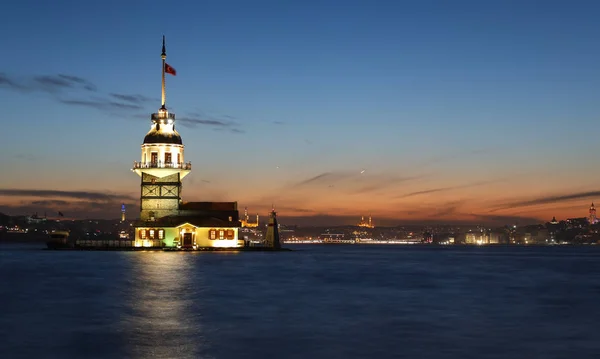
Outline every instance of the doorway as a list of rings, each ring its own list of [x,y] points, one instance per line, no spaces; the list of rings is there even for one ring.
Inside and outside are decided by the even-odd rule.
[[[187,232],[183,234],[183,247],[191,247],[193,246],[192,237],[192,233]]]

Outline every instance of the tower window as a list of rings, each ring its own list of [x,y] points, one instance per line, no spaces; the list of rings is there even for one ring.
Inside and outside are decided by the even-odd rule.
[[[151,161],[152,165],[156,165],[158,161],[158,153],[156,152],[152,152],[151,155]]]
[[[177,161],[178,167],[181,163],[180,156],[180,153],[177,153]]]
[[[168,153],[165,153],[165,160],[164,160],[166,165],[167,165],[171,164],[172,160],[172,154],[170,152],[166,152]]]

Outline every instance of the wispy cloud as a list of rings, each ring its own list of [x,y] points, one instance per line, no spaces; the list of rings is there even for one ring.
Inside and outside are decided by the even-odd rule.
[[[449,191],[459,189],[469,188],[473,187],[482,186],[503,181],[501,180],[492,180],[490,181],[486,181],[476,182],[468,184],[455,186],[437,188],[425,190],[417,191],[406,194],[396,197],[397,198],[404,198],[416,196],[426,194]]]
[[[137,94],[126,94],[110,93],[109,96],[122,101],[125,101],[138,104],[147,103],[158,103],[158,99],[151,98],[143,95]]]
[[[4,73],[0,73],[0,86],[3,87],[14,90],[24,90],[25,88],[17,81],[11,78],[7,75]]]
[[[190,128],[194,128],[198,126],[206,126],[211,127],[215,130],[225,130],[234,133],[244,133],[244,131],[239,128],[239,124],[237,122],[233,121],[233,117],[229,116],[218,117],[206,115],[199,113],[190,113],[188,116],[180,117],[177,121],[184,126]]]
[[[332,176],[332,172],[326,172],[320,174],[301,181],[295,184],[296,187],[306,185],[312,183],[317,182],[326,178],[331,178]]]
[[[32,205],[43,206],[65,206],[69,204],[70,202],[63,200],[38,200],[36,201],[32,201],[31,203]]]
[[[81,88],[93,92],[97,90],[95,85],[89,81],[83,78],[77,76],[61,74],[56,75],[51,75],[35,76],[33,79],[33,83],[31,87],[32,90],[42,90],[50,92],[56,92],[64,89]]]
[[[384,190],[389,187],[401,183],[421,179],[427,177],[428,175],[424,174],[422,175],[408,176],[404,177],[396,176],[382,176],[382,178],[376,178],[371,179],[372,184],[360,187],[353,191],[354,193],[358,194],[362,194]]]
[[[61,198],[71,198],[81,200],[106,201],[133,200],[135,199],[131,195],[111,193],[84,191],[70,191],[48,190],[26,189],[0,189],[0,196],[19,196],[23,197],[28,196],[32,197]]]
[[[134,104],[111,101],[93,100],[86,100],[66,99],[62,99],[58,101],[67,105],[81,106],[94,108],[100,110],[113,110],[117,109],[128,110],[140,110],[144,108],[139,105]]]
[[[509,209],[513,208],[540,205],[552,203],[556,203],[565,202],[582,199],[589,198],[591,199],[600,197],[600,191],[590,191],[586,192],[578,192],[560,195],[545,196],[523,201],[516,201],[503,204],[494,210],[505,209]]]
[[[16,91],[40,91],[51,95],[54,100],[65,105],[89,107],[110,114],[114,114],[125,111],[127,112],[145,109],[145,105],[154,102],[158,104],[158,99],[139,94],[128,94],[112,92],[102,94],[97,91],[97,86],[89,80],[79,76],[64,74],[42,75],[33,76],[20,80],[5,73],[0,73],[0,88]],[[225,131],[238,134],[245,132],[233,116],[227,115],[215,116],[196,112],[179,118],[178,121],[181,125],[192,128],[199,126],[207,126],[216,131]],[[85,96],[85,93],[97,93],[93,96]],[[145,114],[144,119],[149,117]]]

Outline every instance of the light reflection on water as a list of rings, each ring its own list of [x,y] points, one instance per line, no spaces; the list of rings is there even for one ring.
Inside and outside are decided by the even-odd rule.
[[[600,350],[597,334],[600,315],[600,246],[564,248],[467,248],[356,246],[297,246],[298,251],[283,253],[239,253],[75,252],[23,250],[0,244],[0,358],[215,358],[219,359],[240,358],[459,358],[596,358]]]
[[[128,275],[130,283],[128,294],[124,299],[123,304],[128,315],[123,315],[121,319],[123,331],[130,334],[127,351],[132,358],[208,358],[209,340],[207,336],[210,332],[202,323],[203,278],[205,274],[202,269],[196,270],[194,263],[196,259],[192,253],[169,253],[145,252],[131,257],[132,269]],[[193,286],[191,280],[192,276],[194,280]]]

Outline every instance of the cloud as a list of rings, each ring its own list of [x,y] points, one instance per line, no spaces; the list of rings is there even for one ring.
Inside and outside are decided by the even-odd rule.
[[[232,116],[223,116],[223,118],[219,118],[205,115],[198,113],[192,113],[188,116],[179,118],[177,121],[184,126],[190,128],[195,128],[200,125],[201,126],[207,126],[211,127],[216,130],[226,130],[233,133],[244,133],[244,131],[239,128],[239,124],[229,119]]]
[[[26,196],[48,198],[54,197],[63,198],[71,198],[80,200],[101,201],[106,201],[134,200],[137,199],[127,194],[106,193],[102,192],[80,191],[70,191],[48,190],[22,189],[0,189],[0,196],[19,196],[24,197]]]
[[[33,82],[31,89],[36,89],[51,92],[56,92],[64,89],[77,88],[82,88],[88,91],[95,92],[97,87],[94,84],[87,80],[77,76],[61,74],[56,75],[50,75],[36,76],[33,78]]]
[[[113,114],[123,111],[143,110],[146,104],[154,102],[159,103],[158,100],[141,94],[127,94],[112,92],[99,96],[109,98],[75,98],[71,95],[75,93],[81,95],[81,89],[91,92],[97,92],[97,86],[90,81],[78,76],[65,74],[43,75],[33,76],[21,81],[4,73],[0,73],[0,86],[8,89],[22,91],[41,91],[52,95],[52,98],[60,103],[67,105],[87,107]],[[210,116],[197,112],[178,119],[178,122],[187,127],[208,126],[216,130],[220,130],[238,134],[245,133],[240,127],[233,116],[226,115],[216,116]],[[149,117],[145,114],[144,119]]]
[[[30,202],[32,205],[41,206],[50,206],[48,207],[55,206],[65,206],[69,204],[70,202],[63,200],[39,200],[35,201]]]
[[[495,183],[502,180],[493,180],[491,181],[486,181],[476,182],[468,184],[456,186],[446,187],[437,188],[419,191],[413,192],[396,197],[394,198],[404,198],[416,196],[420,195],[433,193],[442,192],[459,189],[475,187]]]
[[[325,172],[310,178],[306,179],[295,184],[296,188],[297,186],[301,186],[315,182],[319,182],[318,181],[328,177],[331,177],[332,173],[330,172]]]
[[[0,73],[0,86],[2,86],[15,90],[24,90],[25,88],[15,80],[10,78],[9,76],[4,73]]]
[[[137,104],[148,103],[153,103],[151,102],[158,103],[158,99],[151,98],[143,95],[137,94],[126,94],[110,93],[109,96],[119,100],[133,103]],[[149,116],[144,116],[147,117]]]
[[[512,208],[539,205],[553,203],[557,203],[570,201],[588,198],[596,198],[600,196],[600,191],[590,191],[586,192],[579,192],[561,195],[548,196],[540,197],[528,200],[522,201],[517,201],[503,204],[498,208],[492,211],[494,211],[501,209],[508,209]]]
[[[417,176],[397,177],[392,177],[380,179],[375,179],[376,183],[365,186],[363,186],[353,191],[353,192],[357,194],[361,194],[383,190],[390,186],[400,183],[419,179],[427,177],[429,175],[415,175]]]
[[[71,99],[67,100],[62,98],[59,102],[69,105],[81,106],[94,108],[100,110],[112,110],[116,109],[125,110],[140,110],[144,108],[139,105],[133,104],[116,102],[112,101],[90,100],[79,100]]]

